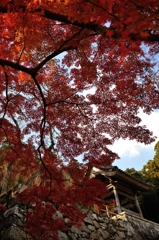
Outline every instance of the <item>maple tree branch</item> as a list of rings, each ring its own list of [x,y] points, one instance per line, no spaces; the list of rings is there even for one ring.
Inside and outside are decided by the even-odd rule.
[[[111,13],[107,11],[106,10],[104,7],[90,1],[91,0],[86,0],[86,2],[88,2],[96,7],[101,9],[107,12],[107,13],[118,21],[120,21],[116,16]]]
[[[39,91],[40,95],[42,99],[43,105],[43,117],[41,123],[41,142],[38,148],[39,149],[44,145],[43,138],[45,128],[46,120],[46,105],[47,107],[46,103],[46,100],[44,96],[43,92],[40,85],[37,80],[35,76],[32,77],[35,83],[35,84],[37,87]]]
[[[34,80],[35,84],[37,87],[39,91],[40,95],[42,99],[43,105],[43,117],[41,123],[41,129],[40,140],[40,144],[37,149],[39,155],[40,161],[42,164],[45,170],[49,173],[50,177],[51,178],[52,178],[52,174],[50,170],[47,167],[42,158],[40,149],[44,146],[44,140],[43,140],[45,128],[46,122],[46,109],[47,105],[46,104],[46,100],[45,98],[42,90],[39,83],[38,82],[35,76],[32,76],[33,80]]]
[[[30,121],[28,120],[30,120],[29,117],[27,117],[21,109],[18,104],[14,103],[14,104],[18,109],[21,114],[25,119],[26,120]]]
[[[54,104],[60,103],[64,103],[72,105],[76,105],[80,106],[87,105],[92,105],[88,103],[79,103],[71,101],[67,101],[64,99],[60,99],[62,100],[59,100],[46,104],[46,106],[50,106]],[[67,99],[67,98],[66,97],[66,99]]]
[[[3,119],[4,119],[7,112],[7,108],[10,100],[8,96],[8,84],[9,80],[8,82],[8,77],[5,67],[3,66],[4,73],[6,81],[6,91],[5,92],[6,96],[6,100],[7,100],[4,108],[4,112],[0,122],[0,125],[2,125]]]
[[[94,21],[85,23],[86,22],[80,22],[76,20],[74,21],[69,19],[67,15],[63,15],[59,13],[52,12],[52,11],[41,8],[39,8],[29,11],[36,14],[42,13],[42,16],[48,19],[61,22],[75,26],[79,27],[84,29],[85,28],[97,33],[99,35],[101,35],[105,37],[110,37],[117,39],[122,38],[122,30],[121,32],[116,29],[111,29],[99,24]],[[130,40],[136,41],[138,40],[152,42],[158,42],[159,40],[159,34],[154,34],[150,31],[147,31],[147,34],[143,34],[144,32],[137,31],[139,32],[135,33],[130,32],[127,36],[131,39]],[[26,6],[24,5],[19,5],[18,8],[14,9],[14,8],[10,10],[11,12],[16,11],[20,11],[24,12],[28,11]],[[0,12],[3,13],[7,13],[8,11],[8,4],[5,6],[0,6]],[[114,15],[111,16],[115,17]]]
[[[98,30],[100,25],[99,25],[93,22],[87,23],[75,21],[68,20],[70,19],[65,15],[64,15],[50,11],[51,10],[39,9],[41,8],[37,9],[36,8],[35,12],[43,12],[43,16],[48,19],[55,20],[60,22],[64,22],[64,23],[73,25],[84,28],[87,28],[93,31]]]
[[[95,120],[96,122],[96,119],[93,119],[89,117],[83,113],[79,106],[79,104],[76,104],[77,107],[81,115],[86,118],[90,120],[91,121]]]
[[[52,12],[52,11],[41,9],[36,9],[36,12],[42,12],[43,10],[43,16],[48,19],[57,21],[62,22],[64,23],[73,25],[84,29],[85,28],[90,30],[94,32],[97,32],[99,35],[99,33],[103,33],[104,34],[107,28],[104,26],[100,25],[95,22],[89,22],[87,23],[70,20],[69,19],[67,16],[57,13]]]
[[[144,7],[139,3],[141,2],[136,3],[138,2],[134,3],[134,4],[137,8],[138,9],[140,10],[138,11],[145,12],[149,12],[153,14],[158,16],[159,15],[159,11],[157,7],[154,11],[154,8],[152,11],[151,7],[144,5]]]
[[[80,34],[83,29],[81,29],[78,31],[72,36],[68,39],[64,41],[58,49],[58,50],[55,51],[49,55],[38,65],[33,69],[36,71],[38,71],[40,69],[50,60],[63,52],[75,49],[77,47],[70,46],[63,48],[64,46],[74,38]]]
[[[25,44],[22,48],[22,49],[18,58],[18,61],[17,62],[19,63],[23,53],[25,49]]]
[[[89,22],[87,23],[70,20],[69,19],[67,16],[57,13],[52,12],[48,10],[42,9],[38,8],[40,9],[36,9],[35,12],[43,12],[43,16],[48,19],[66,23],[69,24],[80,27],[85,28],[97,33],[98,35],[102,35],[105,37],[110,37],[110,31],[111,33],[111,37],[114,38],[118,39],[122,37],[122,36],[121,32],[120,32],[115,29],[110,29],[105,26],[99,24],[95,22]],[[135,41],[139,40],[143,41],[147,41],[154,42],[159,41],[159,34],[153,34],[150,32],[148,32],[147,36],[144,37],[141,32],[135,33],[131,33],[131,31],[128,35],[131,40]],[[115,17],[114,14],[113,17]]]
[[[17,70],[22,71],[32,76],[35,76],[36,74],[36,72],[34,68],[32,68],[26,67],[18,63],[13,62],[8,60],[5,60],[0,58],[0,64],[3,68],[3,66],[8,66],[12,68]]]
[[[23,35],[23,45],[18,58],[17,62],[19,63],[21,58],[26,46],[25,45],[25,36],[24,25],[23,27],[23,31],[22,29]]]
[[[21,53],[17,63],[7,60],[1,59],[0,57],[0,65],[3,66],[9,66],[17,70],[23,71],[24,72],[32,76],[33,77],[35,77],[38,71],[50,60],[63,52],[71,50],[76,49],[76,46],[71,46],[71,45],[64,48],[63,47],[74,38],[80,34],[83,29],[81,29],[78,31],[72,36],[61,44],[61,46],[55,51],[49,55],[35,67],[33,68],[26,67],[20,64],[19,65],[19,61],[22,53],[21,51]],[[23,47],[22,51],[25,49]]]
[[[57,50],[49,55],[41,62],[34,68],[35,72],[36,72],[42,68],[45,64],[53,58],[62,53],[63,52],[74,49],[71,47],[73,46],[69,46],[65,48],[60,50],[60,49]]]

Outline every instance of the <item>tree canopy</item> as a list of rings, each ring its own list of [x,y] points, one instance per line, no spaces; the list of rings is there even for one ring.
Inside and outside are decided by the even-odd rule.
[[[159,141],[158,141],[155,146],[154,148],[155,152],[154,158],[153,159],[148,161],[147,164],[144,165],[141,171],[143,178],[145,181],[157,186],[159,182]]]
[[[28,202],[34,207],[28,214],[27,228],[33,238],[39,237],[46,239],[52,236],[56,239],[56,230],[65,228],[61,219],[56,220],[53,216],[57,209],[70,218],[70,223],[77,223],[81,216],[79,206],[81,202],[86,206],[99,203],[97,197],[106,194],[106,190],[102,184],[86,178],[86,167],[97,166],[108,166],[119,156],[108,148],[116,139],[123,138],[135,139],[140,142],[147,144],[151,143],[155,139],[146,127],[140,125],[141,120],[137,115],[140,109],[148,114],[159,107],[158,77],[154,71],[155,63],[154,59],[158,53],[159,30],[159,2],[155,0],[134,0],[130,1],[126,0],[91,0],[0,0],[0,7],[0,79],[0,138],[2,145],[7,147],[5,153],[3,146],[1,151],[5,157],[5,161],[10,165],[14,164],[14,173],[23,176],[24,183],[29,185],[32,175],[40,179],[21,194],[21,198]],[[75,159],[80,156],[82,160],[79,164]],[[68,184],[68,180],[74,184]]]

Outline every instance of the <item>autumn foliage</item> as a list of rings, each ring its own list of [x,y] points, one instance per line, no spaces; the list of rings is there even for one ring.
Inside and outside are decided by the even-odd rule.
[[[135,139],[140,142],[147,144],[151,143],[154,139],[151,132],[144,126],[140,126],[140,119],[137,115],[140,109],[149,114],[154,109],[159,108],[158,77],[154,70],[156,66],[155,60],[158,52],[159,30],[159,1],[153,0],[66,0],[0,0],[0,122],[0,130],[1,152],[3,159],[14,171],[15,176],[21,176],[21,184],[28,186],[20,195],[20,199],[28,203],[32,207],[28,212],[27,228],[33,239],[50,239],[51,235],[56,240],[56,230],[64,230],[63,220],[55,217],[56,209],[70,219],[70,224],[78,223],[82,219],[81,206],[87,207],[95,204],[100,204],[99,197],[104,197],[106,193],[105,187],[99,182],[88,178],[86,173],[88,168],[92,166],[101,167],[107,167],[119,156],[108,148],[116,139],[123,138]],[[80,164],[74,159],[80,159]]]

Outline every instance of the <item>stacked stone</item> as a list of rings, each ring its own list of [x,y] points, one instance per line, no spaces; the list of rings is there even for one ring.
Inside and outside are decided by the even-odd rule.
[[[99,215],[95,213],[89,213],[82,223],[81,227],[74,226],[70,227],[66,224],[70,221],[66,218],[64,218],[67,230],[68,231],[64,232],[59,231],[59,240],[159,240],[159,224],[127,214],[123,213],[119,215],[114,216],[113,218],[109,218],[106,214],[101,214]],[[0,240],[28,240],[29,238],[23,226],[25,222],[24,214],[26,210],[26,206],[19,205],[16,199],[10,199],[7,205],[8,209],[4,213],[2,218],[0,221]],[[64,217],[61,213],[57,211],[55,218]]]
[[[122,239],[129,240],[142,240],[142,238],[138,235],[134,233],[133,234],[134,230],[132,227],[130,223],[128,223],[126,217],[123,221],[123,219],[114,220],[107,217],[106,214],[98,215],[94,213],[90,213],[84,220],[83,225],[79,228],[78,228],[74,226],[70,227],[66,233],[59,232],[59,236],[60,240],[112,240],[124,240]],[[67,218],[66,221],[67,223]],[[125,222],[126,224],[123,223]]]
[[[28,235],[23,227],[25,221],[24,216],[25,210],[25,206],[19,205],[16,198],[12,198],[7,201],[7,205],[8,209],[4,212],[2,219],[0,221],[0,239],[3,240],[27,240],[29,239]]]

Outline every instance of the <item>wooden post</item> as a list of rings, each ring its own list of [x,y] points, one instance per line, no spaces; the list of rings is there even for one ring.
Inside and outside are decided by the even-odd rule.
[[[121,212],[121,207],[119,197],[115,186],[113,184],[113,189],[116,202],[117,209],[117,213],[120,214]]]
[[[109,210],[106,204],[106,212],[108,217],[110,217],[109,212]]]
[[[135,201],[137,209],[140,214],[141,218],[143,218],[143,215],[141,210],[140,205],[137,198],[137,195],[135,193]]]

